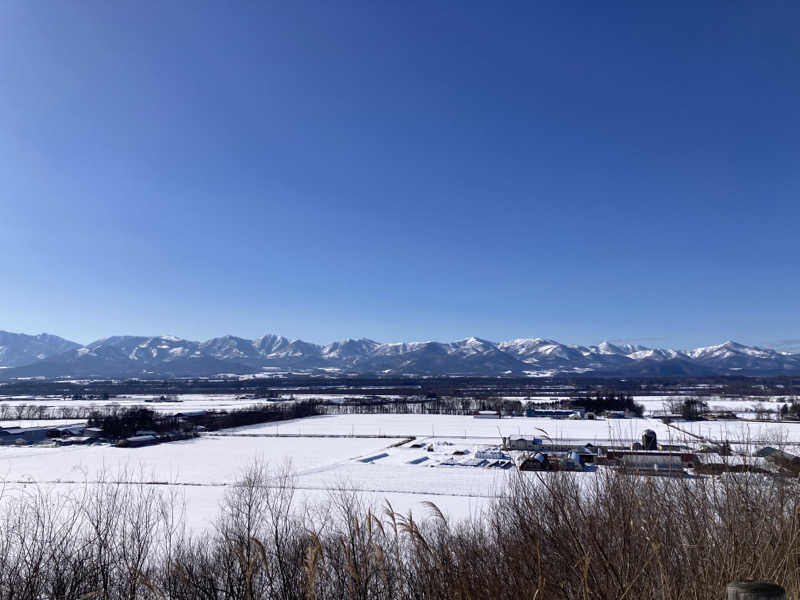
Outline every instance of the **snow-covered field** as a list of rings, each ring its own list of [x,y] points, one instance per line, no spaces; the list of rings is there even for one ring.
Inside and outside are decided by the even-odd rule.
[[[452,446],[443,445],[443,452],[427,453],[423,450],[389,447],[403,440],[392,438],[288,438],[208,435],[197,439],[134,449],[125,449],[108,446],[76,446],[65,448],[35,447],[0,447],[0,477],[6,484],[6,494],[32,486],[73,493],[84,484],[91,484],[103,479],[145,484],[169,485],[163,488],[175,491],[185,499],[189,524],[196,528],[209,523],[227,485],[233,483],[246,467],[257,460],[275,469],[290,465],[301,500],[322,500],[328,491],[339,488],[358,490],[368,502],[382,503],[385,497],[399,510],[421,510],[421,501],[432,500],[455,517],[472,514],[485,505],[501,486],[507,474],[483,469],[451,468],[406,464],[423,454],[444,458],[450,454]],[[389,455],[370,462],[362,461],[383,454]]]
[[[50,408],[73,407],[94,407],[117,406],[121,407],[146,406],[158,411],[172,413],[192,410],[229,409],[267,401],[263,399],[253,399],[230,394],[182,394],[175,396],[180,402],[145,402],[155,397],[151,395],[124,395],[113,397],[107,400],[93,399],[66,399],[59,396],[20,397],[0,398],[0,410],[4,405],[10,408],[21,405]],[[762,397],[728,398],[710,396],[703,398],[712,408],[737,412],[750,412],[755,405],[760,404],[773,409],[787,398],[779,396]],[[634,396],[634,401],[644,406],[647,414],[656,414],[665,412],[669,401],[680,400],[688,396],[668,396]],[[334,401],[346,398],[367,398],[362,394],[343,395],[339,394],[310,394],[302,392],[282,391],[277,399],[299,401],[313,399]],[[526,397],[516,396],[500,396],[505,400],[516,400],[530,404],[547,403],[568,400],[570,396],[540,396],[535,395]],[[395,395],[380,395],[385,399],[397,399]]]
[[[781,402],[788,401],[783,397],[776,396],[770,397],[728,398],[711,396],[702,398],[712,410],[720,410],[731,411],[738,414],[752,414],[756,406],[760,405],[766,408],[774,410],[778,408]],[[646,415],[658,415],[670,412],[669,407],[670,402],[682,400],[689,396],[634,396],[634,401],[644,406]]]
[[[46,415],[59,414],[65,409],[95,409],[145,407],[154,411],[166,414],[173,414],[190,411],[205,410],[228,410],[247,407],[276,400],[285,401],[300,401],[312,399],[331,400],[342,400],[345,396],[328,394],[308,394],[287,392],[282,394],[277,398],[271,399],[242,397],[234,394],[181,394],[174,397],[179,401],[152,401],[155,395],[119,395],[106,400],[98,399],[72,399],[53,396],[0,398],[0,415],[5,409],[8,419],[12,419],[17,408],[23,406],[28,410],[39,409]],[[367,398],[363,395],[350,395],[346,398]],[[391,400],[397,396],[381,396]]]
[[[575,420],[543,418],[509,417],[498,419],[480,419],[469,416],[400,414],[386,415],[355,414],[351,415],[322,416],[232,429],[232,433],[359,435],[382,435],[463,438],[481,439],[484,443],[499,443],[501,437],[511,435],[525,435],[539,438],[548,437],[554,440],[578,440],[595,443],[604,442],[629,442],[640,439],[643,430],[650,428],[667,438],[671,431],[658,420],[646,418],[641,419]]]
[[[77,408],[126,407],[144,406],[155,411],[172,414],[185,411],[239,408],[262,402],[265,400],[241,399],[232,394],[207,395],[203,394],[187,394],[177,396],[178,402],[147,402],[155,397],[151,395],[142,395],[120,396],[114,397],[107,400],[93,399],[79,399],[75,400],[58,397],[41,397],[31,398],[19,397],[0,400],[0,411],[3,406],[14,407],[23,405],[29,407],[42,407],[46,409]]]
[[[377,451],[399,440],[347,438],[329,440],[320,438],[254,438],[205,436],[195,439],[138,448],[119,448],[106,445],[74,446],[62,448],[39,446],[22,447],[0,446],[0,477],[7,480],[60,481],[77,481],[96,480],[102,472],[115,477],[124,471],[132,478],[141,477],[148,481],[214,485],[231,483],[245,466],[256,459],[276,465],[291,461],[298,474],[313,472],[321,468],[330,468],[350,459]]]
[[[722,420],[718,421],[674,422],[675,427],[694,435],[718,441],[725,441],[765,445],[781,443],[800,443],[800,422],[760,422],[735,420]]]
[[[698,437],[737,442],[747,439],[767,442],[778,440],[800,444],[800,423],[758,423],[738,421],[677,422],[673,428],[655,419],[562,420],[531,418],[478,419],[466,416],[426,415],[368,415],[360,414],[317,417],[232,429],[190,440],[127,450],[106,445],[61,447],[0,447],[0,478],[5,484],[5,493],[17,493],[36,485],[57,493],[78,494],[83,486],[105,479],[162,486],[158,489],[176,493],[186,504],[187,523],[194,529],[208,526],[227,487],[255,460],[277,468],[290,464],[301,502],[317,502],[337,488],[359,491],[367,502],[381,503],[387,498],[397,510],[421,512],[426,499],[434,502],[453,518],[475,515],[505,490],[511,471],[467,465],[478,452],[499,444],[501,436],[522,435],[581,443],[628,443],[640,439],[644,429],[653,429],[661,442],[699,442]],[[413,435],[414,442],[401,443]],[[448,466],[446,462],[462,463]]]

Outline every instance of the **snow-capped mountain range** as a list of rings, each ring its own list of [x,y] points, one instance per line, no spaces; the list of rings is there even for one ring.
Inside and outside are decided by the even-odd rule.
[[[201,342],[169,336],[116,336],[98,340],[85,346],[45,333],[37,336],[0,332],[0,377],[199,377],[225,373],[246,374],[266,371],[377,375],[412,375],[539,376],[563,374],[606,375],[610,376],[755,375],[800,374],[800,355],[732,342],[686,350],[674,350],[605,342],[591,346],[568,345],[544,338],[522,338],[496,343],[473,337],[453,342],[415,342],[381,343],[364,338],[340,340],[324,346],[274,335],[266,335],[253,340],[230,336],[220,337]]]
[[[81,345],[56,336],[47,334],[31,335],[19,334],[0,331],[0,367],[15,367],[24,366],[79,347]]]

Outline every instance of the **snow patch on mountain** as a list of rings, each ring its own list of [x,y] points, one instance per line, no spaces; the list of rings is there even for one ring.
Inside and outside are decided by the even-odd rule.
[[[800,355],[728,341],[721,344],[680,351],[604,341],[592,346],[569,345],[545,338],[519,338],[497,343],[473,336],[451,342],[424,341],[380,343],[367,338],[351,338],[320,345],[269,333],[253,340],[228,335],[200,342],[181,339],[175,336],[114,336],[95,341],[85,347],[56,337],[22,336],[0,332],[0,360],[4,377],[49,375],[54,374],[113,376],[166,375],[198,376],[220,373],[256,373],[268,369],[386,375],[525,375],[594,373],[618,376],[634,375],[765,374],[800,373]],[[10,340],[27,349],[16,354],[15,362],[8,362]]]

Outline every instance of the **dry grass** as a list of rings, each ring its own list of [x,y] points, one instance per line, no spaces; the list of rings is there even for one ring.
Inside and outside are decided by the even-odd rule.
[[[215,528],[207,535],[191,537],[176,527],[173,500],[159,496],[146,486],[98,485],[87,489],[82,497],[66,499],[36,491],[20,498],[6,499],[0,539],[0,598],[225,599],[479,599],[693,599],[722,598],[728,581],[750,578],[764,579],[784,584],[791,598],[800,598],[800,496],[797,481],[745,473],[713,479],[644,478],[605,471],[594,474],[519,474],[508,495],[479,520],[451,523],[435,504],[426,503],[425,515],[398,514],[389,504],[378,514],[351,492],[337,491],[314,518],[297,510],[290,472],[269,472],[263,465],[254,465],[228,493]]]

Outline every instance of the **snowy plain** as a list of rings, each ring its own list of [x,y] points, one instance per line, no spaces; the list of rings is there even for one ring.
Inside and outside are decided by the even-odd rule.
[[[440,468],[405,464],[425,451],[391,447],[404,440],[395,438],[334,438],[223,436],[208,435],[196,439],[132,449],[108,446],[36,447],[0,447],[0,477],[6,494],[25,493],[35,488],[75,494],[85,485],[94,485],[101,481],[124,482],[136,485],[157,485],[177,493],[185,501],[188,526],[195,529],[204,527],[211,522],[226,487],[234,483],[247,467],[258,461],[275,471],[290,468],[302,503],[323,500],[331,490],[344,489],[360,492],[367,503],[382,504],[386,498],[401,512],[422,510],[421,501],[432,500],[453,517],[472,515],[486,505],[503,487],[507,474],[478,469]],[[361,460],[383,454],[393,454],[394,458],[381,465]],[[445,444],[444,452],[449,454],[451,447]]]
[[[180,394],[175,397],[178,402],[147,402],[154,399],[154,395],[122,395],[113,397],[107,400],[95,399],[71,399],[58,396],[16,397],[0,398],[0,412],[5,406],[7,411],[13,411],[16,406],[41,407],[44,411],[68,408],[80,408],[101,409],[107,407],[127,408],[143,406],[155,411],[168,414],[200,410],[230,410],[267,402],[269,400],[244,397],[233,394]],[[726,410],[741,414],[751,414],[755,406],[760,405],[773,410],[788,399],[780,396],[763,397],[723,398],[714,396],[704,397],[711,409]],[[687,396],[633,396],[634,401],[644,406],[646,416],[655,416],[668,412],[668,402],[681,399]],[[335,394],[311,394],[299,392],[284,391],[275,399],[283,401],[301,401],[315,399],[335,402],[347,398],[367,398],[362,394],[349,395]],[[512,396],[501,396],[506,400],[518,400],[525,404],[536,404],[557,402],[567,400],[569,396],[557,395],[549,396],[534,395],[526,397]],[[399,398],[394,395],[382,395],[377,397],[387,400]],[[6,419],[13,419],[13,415],[9,414]]]
[[[315,417],[230,429],[204,435],[195,439],[139,448],[118,448],[105,445],[61,447],[0,447],[0,478],[5,494],[29,493],[32,488],[73,495],[102,480],[124,481],[134,485],[156,485],[166,493],[174,493],[185,506],[187,525],[195,531],[210,526],[225,493],[247,466],[258,460],[273,469],[292,468],[299,504],[322,502],[334,489],[356,490],[366,502],[381,506],[386,499],[400,512],[425,512],[423,501],[432,501],[454,519],[477,515],[503,493],[514,471],[442,464],[448,460],[467,461],[481,450],[499,445],[502,436],[521,435],[580,444],[629,443],[640,439],[644,429],[653,429],[661,442],[698,444],[703,441],[759,442],[767,444],[777,440],[800,445],[800,423],[764,423],[740,420],[663,423],[657,418],[577,420],[517,417],[498,419],[480,419],[469,416],[401,414],[357,414]],[[235,398],[209,397],[176,404],[147,404],[177,412],[214,403],[243,403]],[[50,425],[55,421],[37,422]]]

